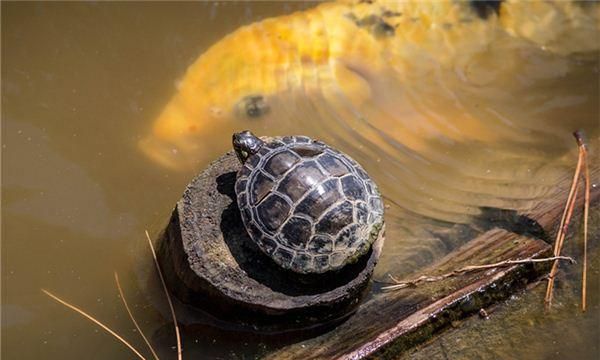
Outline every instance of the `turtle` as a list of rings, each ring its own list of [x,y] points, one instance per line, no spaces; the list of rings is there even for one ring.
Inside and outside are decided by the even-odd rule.
[[[355,262],[368,252],[382,230],[384,222],[384,208],[380,193],[375,183],[358,163],[347,155],[321,142],[305,136],[290,136],[271,138],[259,138],[247,130],[233,134],[233,147],[242,165],[237,174],[235,185],[237,201],[243,223],[251,240],[280,267],[301,274],[319,274],[340,269],[347,265]]]

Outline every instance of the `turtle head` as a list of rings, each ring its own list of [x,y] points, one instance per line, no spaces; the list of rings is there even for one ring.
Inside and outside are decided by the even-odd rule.
[[[246,129],[245,131],[234,133],[232,139],[233,147],[238,157],[242,164],[252,155],[257,153],[265,142]]]

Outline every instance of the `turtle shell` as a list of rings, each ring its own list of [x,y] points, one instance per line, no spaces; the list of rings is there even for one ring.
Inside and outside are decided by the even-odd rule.
[[[260,249],[282,267],[300,273],[320,273],[338,269],[357,260],[370,249],[371,244],[375,241],[383,224],[383,204],[377,187],[360,165],[346,155],[322,143],[303,136],[292,136],[267,140],[258,152],[248,158],[238,173],[236,181],[237,202],[246,228],[250,236]]]

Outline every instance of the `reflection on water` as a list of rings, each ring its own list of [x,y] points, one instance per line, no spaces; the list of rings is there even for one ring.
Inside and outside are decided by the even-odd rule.
[[[231,131],[247,128],[264,135],[300,133],[323,139],[359,160],[378,183],[386,199],[387,241],[375,276],[409,272],[448,252],[465,239],[440,236],[456,225],[481,221],[481,207],[513,209],[524,212],[551,192],[557,178],[572,170],[575,151],[571,131],[583,127],[593,147],[597,146],[599,110],[598,53],[576,47],[598,38],[597,32],[583,40],[559,23],[540,33],[515,9],[502,19],[508,32],[498,31],[493,17],[483,22],[463,8],[451,13],[433,30],[424,25],[428,9],[418,16],[389,16],[402,43],[373,32],[373,6],[347,10],[333,7],[246,30],[247,35],[234,35],[204,60],[212,73],[191,82],[185,70],[210,46],[239,27],[267,17],[310,8],[316,4],[295,2],[224,3],[2,4],[2,317],[3,355],[9,358],[131,358],[122,346],[41,295],[40,287],[49,288],[87,309],[131,339],[137,339],[117,297],[111,273],[118,270],[137,317],[169,354],[171,343],[162,343],[169,319],[163,318],[164,300],[142,280],[152,276],[142,231],[158,232],[191,175],[230,147]],[[259,336],[247,336],[239,343],[223,330],[200,329],[187,339],[186,352],[234,358],[262,351],[273,344]],[[176,100],[183,92],[193,111],[208,111],[211,122],[188,116],[199,135],[183,137],[176,131],[181,108],[170,106]],[[267,33],[297,46],[286,51],[269,40]],[[324,53],[339,54],[338,61],[323,62]],[[183,166],[163,166],[184,157]],[[329,40],[310,42],[309,33]],[[562,321],[571,314],[561,312],[554,321]],[[351,40],[352,48],[333,46]],[[205,91],[192,88],[199,83],[209,86]],[[260,116],[248,116],[247,108],[255,109]],[[162,118],[167,126],[156,134]],[[554,38],[544,49],[538,44]],[[584,316],[598,317],[597,309]],[[586,5],[590,14],[598,7]]]

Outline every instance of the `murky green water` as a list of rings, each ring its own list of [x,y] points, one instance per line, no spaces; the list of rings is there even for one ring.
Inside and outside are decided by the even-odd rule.
[[[193,142],[206,145],[194,155],[193,165],[177,171],[153,161],[138,146],[176,90],[176,85],[199,54],[241,25],[315,6],[299,2],[208,3],[2,3],[2,8],[2,356],[8,359],[71,358],[110,359],[132,358],[124,347],[86,321],[40,293],[43,287],[84,308],[142,347],[114,289],[113,271],[118,271],[127,296],[141,325],[161,347],[161,354],[172,354],[164,299],[147,284],[152,271],[143,233],[147,228],[153,235],[162,229],[173,206],[193,174],[229,147],[231,129],[249,128],[262,135],[302,133],[324,139],[360,161],[380,186],[386,198],[387,241],[375,277],[384,279],[388,273],[405,274],[440,257],[459,244],[446,244],[431,233],[458,223],[468,223],[480,214],[480,206],[527,210],[551,192],[557,178],[572,171],[575,154],[571,131],[583,127],[595,152],[599,131],[598,53],[570,55],[549,54],[504,37],[471,57],[431,72],[426,61],[400,81],[385,67],[371,84],[370,96],[358,106],[347,106],[343,96],[320,91],[327,83],[305,81],[303,90],[269,96],[271,110],[267,118],[255,120],[239,119],[217,124]],[[548,352],[544,344],[552,337],[554,349],[571,346],[574,339],[582,344],[581,358],[597,355],[596,338],[589,336],[589,327],[599,322],[598,298],[592,298],[591,311],[579,317],[585,326],[578,327],[569,304],[558,309],[551,321],[525,311],[513,321],[516,330],[492,343],[501,350],[484,354],[483,358],[509,357],[512,336],[537,345],[526,355],[532,358],[565,358],[564,353]],[[186,353],[225,358],[244,358],[267,346],[261,337],[198,329],[186,341]],[[532,321],[548,331],[543,341],[527,328]],[[550,327],[546,320],[565,325]],[[562,336],[568,326],[569,337]]]

